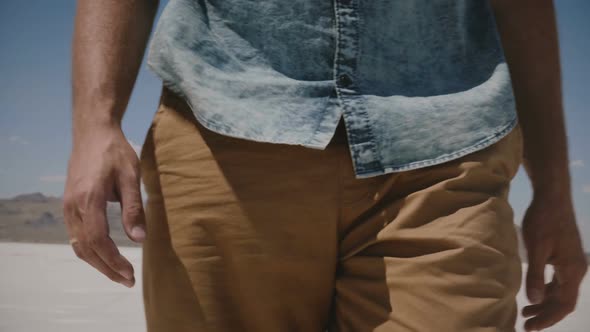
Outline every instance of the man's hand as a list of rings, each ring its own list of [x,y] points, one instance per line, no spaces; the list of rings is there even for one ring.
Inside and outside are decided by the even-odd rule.
[[[109,228],[106,216],[107,201],[120,201],[122,209],[122,220],[125,231],[131,240],[138,242],[143,241],[146,235],[143,209],[140,188],[139,162],[136,153],[127,141],[119,127],[106,125],[95,127],[76,140],[69,162],[63,205],[65,222],[70,238],[78,241],[72,241],[73,249],[78,257],[88,263],[111,279],[131,288],[135,282],[133,267],[126,258],[122,256],[113,241],[109,236]]]
[[[526,293],[529,299],[533,304],[523,308],[522,313],[524,317],[535,316],[526,321],[524,326],[527,331],[538,330],[552,326],[574,311],[578,299],[579,287],[587,270],[587,264],[575,218],[572,205],[570,199],[553,199],[545,196],[544,198],[534,198],[524,217],[522,227],[523,237],[528,253],[528,269],[526,279]],[[554,274],[551,282],[545,285],[544,272],[546,263],[554,266]]]

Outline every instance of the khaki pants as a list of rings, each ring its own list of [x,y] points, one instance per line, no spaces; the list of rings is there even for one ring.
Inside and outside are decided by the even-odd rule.
[[[249,141],[218,134],[203,127],[182,100],[164,87],[158,110],[146,138],[141,157],[142,176],[148,195],[146,211],[148,234],[143,250],[143,286],[148,332],[212,331],[377,331],[405,332],[514,331],[517,312],[516,296],[521,283],[521,263],[517,250],[517,234],[513,222],[513,210],[508,200],[509,186],[522,161],[522,136],[518,126],[498,143],[453,161],[420,169],[355,180],[342,121],[335,137],[326,150],[314,150],[300,146]]]

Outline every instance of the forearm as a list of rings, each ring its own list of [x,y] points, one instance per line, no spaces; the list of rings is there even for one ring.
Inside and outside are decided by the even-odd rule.
[[[554,7],[552,0],[492,0],[496,18],[512,80],[520,123],[524,140],[524,166],[533,186],[535,197],[547,196],[558,199],[570,199],[570,177],[568,165],[567,140],[563,113],[558,39]]]
[[[97,125],[120,125],[140,66],[158,6],[158,0],[78,0],[72,44],[72,86],[73,132],[74,138],[87,129]]]

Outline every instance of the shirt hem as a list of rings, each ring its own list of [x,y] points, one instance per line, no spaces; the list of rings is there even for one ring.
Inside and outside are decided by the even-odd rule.
[[[518,117],[516,116],[505,126],[494,134],[475,144],[452,153],[444,155],[440,157],[418,161],[400,165],[394,165],[386,166],[381,169],[373,169],[356,173],[355,177],[358,179],[367,178],[382,175],[395,172],[407,171],[426,167],[445,163],[446,162],[457,159],[469,154],[483,149],[499,141],[510,133],[515,128],[518,123]]]

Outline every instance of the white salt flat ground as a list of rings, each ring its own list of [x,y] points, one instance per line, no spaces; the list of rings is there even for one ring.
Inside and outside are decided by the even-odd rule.
[[[131,332],[145,331],[141,290],[141,250],[137,248],[121,248],[122,253],[130,259],[136,270],[136,285],[131,289],[114,283],[77,259],[68,245],[0,243],[0,332],[72,332],[76,331],[93,332],[103,331],[116,332],[120,331]],[[581,290],[577,311],[555,326],[543,331],[570,332],[584,332],[590,330],[590,282],[587,276]],[[528,304],[522,287],[517,300],[520,308]],[[523,331],[522,326],[524,320],[519,314],[516,331]],[[546,280],[550,280],[552,270],[549,266],[546,271]],[[526,263],[523,267],[523,283]]]

